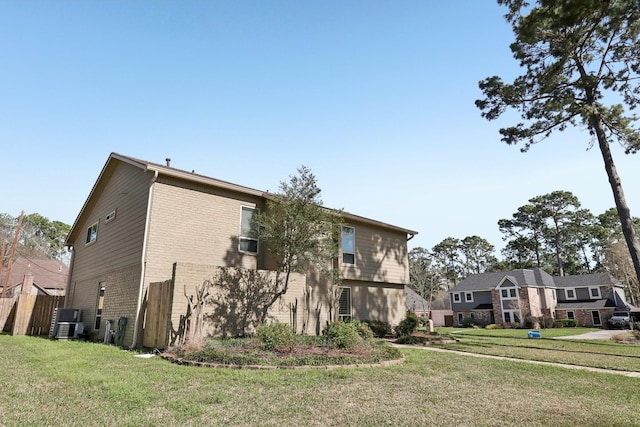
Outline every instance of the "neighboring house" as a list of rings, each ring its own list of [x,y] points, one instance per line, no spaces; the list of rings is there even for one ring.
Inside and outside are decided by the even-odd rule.
[[[254,211],[266,209],[266,201],[273,196],[268,193],[171,167],[168,158],[166,166],[111,153],[65,242],[73,252],[65,307],[80,309],[85,329],[96,337],[104,336],[107,319],[113,325],[121,317],[129,318],[121,343],[133,348],[143,344],[145,332],[150,333],[151,321],[145,318],[151,284],[170,283],[172,287],[168,300],[164,300],[167,321],[161,320],[161,329],[166,326],[167,332],[161,332],[158,346],[171,344],[195,306],[194,289],[223,266],[255,270],[274,270],[274,264],[258,240],[252,238],[247,229]],[[344,212],[341,250],[336,265],[341,271],[343,279],[338,312],[340,318],[374,319],[396,324],[404,317],[405,299],[404,286],[409,282],[407,242],[417,232]],[[312,270],[295,278],[287,294],[273,308],[269,317],[299,326],[308,321],[308,331],[313,332],[326,323],[330,303],[326,283]],[[212,334],[221,331],[213,325],[207,332]],[[305,319],[304,300],[308,309]]]
[[[428,311],[429,318],[433,321],[434,326],[452,326],[453,322],[453,312],[450,305],[448,293],[444,292],[439,292],[433,299],[430,304],[427,300],[423,298],[410,286],[406,286],[406,308],[420,317]]]
[[[577,319],[579,326],[604,326],[614,310],[630,307],[626,300],[622,284],[608,273],[599,273],[560,277],[554,277],[539,268],[476,274],[468,277],[449,291],[456,324],[461,325],[467,317],[481,324],[509,324],[518,323],[528,319],[534,322],[544,319]]]
[[[5,297],[12,297],[23,292],[23,286],[28,294],[39,295],[64,296],[68,274],[68,267],[62,262],[58,260],[44,259],[30,259],[23,257],[18,257],[13,261],[7,286],[5,293]],[[5,280],[6,268],[3,268],[0,277],[4,283]]]

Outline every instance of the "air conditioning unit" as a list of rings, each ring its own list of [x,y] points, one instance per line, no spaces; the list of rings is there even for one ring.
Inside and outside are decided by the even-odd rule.
[[[50,338],[63,339],[75,338],[84,331],[84,326],[82,322],[80,322],[80,309],[64,308],[56,308],[53,313],[49,335]]]

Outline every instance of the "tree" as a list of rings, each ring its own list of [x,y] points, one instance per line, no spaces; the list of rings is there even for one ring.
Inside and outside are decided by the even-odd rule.
[[[428,307],[422,307],[422,311],[430,311],[432,302],[434,298],[443,288],[442,283],[444,279],[440,272],[433,264],[433,258],[427,249],[420,247],[416,247],[411,250],[408,255],[409,261],[409,267],[410,283],[413,290],[425,300],[427,301]]]
[[[432,248],[432,252],[435,264],[442,270],[448,285],[451,284],[455,286],[462,273],[460,255],[460,240],[452,237],[447,237]]]
[[[267,210],[254,216],[253,231],[259,236],[261,243],[266,246],[275,264],[275,281],[271,298],[262,306],[261,322],[265,321],[269,308],[288,291],[290,275],[294,273],[303,273],[310,267],[316,267],[321,275],[331,286],[330,292],[333,292],[333,286],[339,282],[339,271],[333,266],[338,254],[338,239],[342,221],[340,213],[322,207],[321,190],[317,185],[316,179],[308,167],[302,166],[297,171],[298,175],[291,175],[289,181],[280,183],[279,192],[267,201]]]
[[[519,207],[516,212],[512,215],[512,219],[500,219],[498,222],[499,229],[505,236],[503,240],[511,239],[507,244],[505,250],[516,259],[521,268],[525,268],[534,262],[536,267],[542,267],[544,252],[544,232],[545,226],[544,221],[539,214],[536,207],[532,203]],[[502,254],[506,254],[504,250]]]
[[[495,248],[485,239],[475,235],[463,238],[460,243],[460,249],[463,259],[462,263],[465,276],[482,273],[492,266],[497,260],[493,253]]]
[[[498,75],[484,79],[478,84],[485,97],[476,101],[476,105],[488,120],[498,119],[508,108],[519,112],[523,121],[515,125],[500,129],[501,139],[509,145],[524,142],[523,153],[538,142],[547,138],[555,131],[563,131],[569,126],[586,127],[597,142],[602,155],[626,242],[633,262],[636,276],[640,281],[640,245],[611,152],[610,144],[617,141],[629,154],[640,150],[640,132],[635,126],[636,116],[628,113],[640,103],[640,88],[637,84],[640,74],[640,3],[636,0],[538,0],[532,8],[526,0],[498,0],[498,4],[507,6],[506,19],[512,26],[516,41],[510,45],[514,57],[526,71],[511,83],[505,83]]]
[[[68,261],[69,254],[64,245],[65,238],[70,230],[70,226],[60,221],[52,221],[45,217],[37,213],[25,215],[22,225],[16,250],[19,255],[32,258],[44,258],[55,259],[66,262]],[[5,240],[11,245],[19,219],[3,212],[0,216],[0,241]]]

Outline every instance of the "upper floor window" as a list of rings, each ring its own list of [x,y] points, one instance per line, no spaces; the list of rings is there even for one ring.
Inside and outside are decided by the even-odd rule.
[[[258,240],[253,231],[252,223],[253,217],[257,210],[257,209],[244,206],[241,209],[241,223],[239,241],[239,251],[255,254],[258,253]]]
[[[465,292],[465,302],[473,302],[473,293],[471,292]]]
[[[456,303],[462,302],[461,301],[460,293],[453,293],[453,301]]]
[[[601,298],[600,289],[599,287],[590,287],[589,289],[590,297],[593,299],[599,299]]]
[[[88,244],[96,240],[97,238],[98,227],[98,223],[97,222],[93,224],[87,229],[86,243]]]
[[[568,300],[574,300],[577,298],[576,295],[575,289],[571,288],[567,288],[565,291],[567,301]]]
[[[502,288],[501,291],[501,295],[502,299],[517,299],[517,292],[515,287],[511,287],[507,288]]]
[[[345,264],[355,264],[355,231],[353,227],[343,226],[342,229],[342,262]]]

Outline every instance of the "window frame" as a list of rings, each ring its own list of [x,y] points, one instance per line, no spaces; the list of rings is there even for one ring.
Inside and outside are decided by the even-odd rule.
[[[255,237],[251,235],[251,230],[247,231],[243,229],[243,220],[245,212],[251,212],[251,217],[248,219],[250,224],[252,220],[254,215],[259,212],[258,208],[246,205],[242,205],[240,211],[240,229],[238,237],[238,251],[245,254],[252,255],[258,255],[259,251],[259,238]],[[242,248],[243,242],[255,242],[255,251],[250,250]]]
[[[106,290],[105,282],[99,282],[98,294],[96,304],[96,309],[94,323],[94,330],[99,331],[101,327],[101,323],[103,315],[104,307],[104,302]]]
[[[458,311],[457,316],[458,325],[462,325],[463,323],[464,317],[463,313],[459,312]]]
[[[87,229],[86,241],[85,244],[88,245],[94,243],[97,239],[99,222],[97,220],[96,222],[90,225]]]
[[[342,286],[338,288],[341,290],[340,295],[338,302],[338,312],[337,314],[338,320],[344,321],[347,320],[351,320],[353,311],[352,308],[351,287],[346,286]],[[347,299],[348,313],[341,313],[343,304],[342,305],[342,300],[345,295]]]
[[[600,287],[589,287],[589,295],[590,299],[600,299],[602,298],[600,290]],[[595,295],[593,295],[593,290],[597,291],[597,296]]]
[[[356,242],[355,235],[355,227],[346,225],[343,225],[341,229],[341,260],[343,265],[355,265]],[[352,237],[352,251],[345,251],[345,230],[350,228]],[[345,260],[345,255],[351,255],[351,262]]]
[[[575,300],[577,299],[577,295],[576,290],[575,288],[566,288],[565,291],[565,298],[568,300]],[[572,292],[573,296],[570,297],[569,294],[570,290]]]
[[[460,292],[454,292],[453,294],[452,292],[453,298],[453,302],[456,303],[461,303],[462,301],[462,299],[460,295]]]
[[[501,300],[518,300],[518,295],[517,288],[515,285],[511,286],[500,287],[500,296]],[[505,291],[507,294],[507,296],[504,295]]]
[[[566,312],[567,318],[567,319],[571,320],[575,320],[575,315],[574,311],[568,311]]]
[[[465,301],[466,303],[470,303],[474,302],[473,293],[474,292],[465,292]]]
[[[594,326],[602,326],[602,318],[599,310],[591,310],[591,314],[592,322]],[[596,323],[596,317],[593,315],[596,314],[598,321],[598,323]]]

